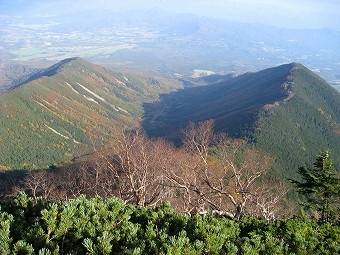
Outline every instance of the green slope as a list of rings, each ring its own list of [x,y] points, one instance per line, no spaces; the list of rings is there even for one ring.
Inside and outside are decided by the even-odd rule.
[[[260,149],[269,152],[277,159],[275,167],[276,173],[292,176],[300,165],[312,161],[314,156],[327,147],[333,151],[336,166],[340,167],[340,94],[322,79],[300,64],[292,63],[268,69],[255,73],[248,73],[227,81],[202,87],[189,88],[162,96],[159,102],[145,105],[145,117],[143,125],[149,135],[169,138],[179,142],[179,136],[181,129],[186,127],[189,121],[197,122],[209,119],[215,119],[215,130],[219,132],[226,132],[232,137],[243,137]]]
[[[330,86],[325,81],[303,66],[299,64],[294,64],[290,74],[289,89],[292,93],[293,97],[277,106],[262,110],[258,116],[257,129],[253,136],[256,138],[256,146],[261,149],[270,152],[277,157],[276,166],[277,169],[287,171],[284,175],[289,176],[294,176],[298,167],[307,162],[312,162],[314,155],[319,154],[321,150],[330,149],[333,156],[336,169],[340,168],[340,93]]]
[[[94,65],[79,58],[71,58],[63,61],[43,71],[31,78],[29,82],[11,91],[6,92],[0,96],[0,149],[1,153],[0,160],[0,169],[14,169],[46,167],[53,164],[67,161],[72,158],[92,151],[96,148],[111,143],[114,136],[123,129],[137,127],[143,114],[142,103],[146,101],[151,101],[156,99],[159,93],[174,90],[179,84],[159,78],[149,78],[131,74],[114,73],[104,68]]]

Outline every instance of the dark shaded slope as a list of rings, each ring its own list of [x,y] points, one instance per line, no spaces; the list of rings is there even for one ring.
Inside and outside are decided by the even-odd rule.
[[[283,85],[287,80],[293,64],[287,64],[279,67],[268,69],[255,73],[248,73],[237,77],[231,80],[207,86],[184,89],[167,95],[162,95],[160,102],[149,104],[144,104],[145,113],[143,125],[145,129],[150,136],[157,136],[175,139],[179,134],[181,129],[187,126],[189,121],[197,122],[208,119],[215,119],[215,125],[216,131],[223,131],[234,137],[242,137],[251,130],[255,122],[258,111],[264,106],[282,100],[288,96],[289,89]]]
[[[227,132],[229,136],[246,138],[259,149],[271,153],[276,159],[274,169],[278,175],[293,177],[300,166],[308,162],[312,162],[316,154],[325,149],[330,149],[334,158],[335,168],[339,170],[340,164],[340,94],[321,78],[300,64],[293,63],[268,69],[255,73],[248,73],[229,81],[208,86],[191,88],[172,93],[163,96],[161,101],[155,104],[145,104],[145,117],[143,125],[150,136],[159,136],[169,138],[179,142],[179,136],[181,129],[186,127],[189,121],[197,122],[209,119],[215,119],[217,131]]]

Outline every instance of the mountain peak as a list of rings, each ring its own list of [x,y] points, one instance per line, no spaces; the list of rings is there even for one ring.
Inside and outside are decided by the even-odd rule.
[[[340,110],[339,106],[340,94],[324,80],[300,63],[294,62],[252,73],[247,73],[230,80],[205,86],[181,90],[171,94],[162,96],[160,102],[145,105],[145,109],[143,126],[149,136],[170,138],[176,142],[180,142],[179,136],[181,131],[188,125],[189,121],[196,122],[211,119],[215,119],[215,131],[220,132],[225,132],[231,137],[244,138],[253,143],[261,150],[270,153],[277,158],[275,169],[279,169],[288,174],[293,174],[292,169],[297,169],[299,163],[304,159],[317,154],[319,150],[328,148],[335,152],[340,152]],[[340,160],[336,159],[335,165],[340,166]]]
[[[292,69],[302,69],[308,72],[312,72],[311,70],[299,62],[293,62],[291,63]]]
[[[71,58],[67,58],[62,60],[55,64],[56,65],[62,66],[63,65],[74,62],[80,62],[87,61],[82,58],[78,57],[73,57]]]
[[[67,65],[71,65],[74,64],[79,65],[83,65],[86,63],[90,64],[90,63],[83,59],[79,57],[72,57],[74,58],[69,58],[62,60],[51,66],[47,68],[42,70],[31,76],[26,80],[19,84],[19,86],[23,84],[28,83],[32,81],[45,76],[50,77],[57,74],[61,69]]]
[[[63,67],[68,64],[73,64],[71,63],[80,64],[86,62],[88,62],[87,61],[79,57],[72,57],[74,58],[69,58],[62,60],[59,62],[44,70],[41,74],[41,76],[50,76],[55,75],[58,71],[59,70]]]
[[[0,94],[0,149],[1,153],[0,166],[6,169],[38,168],[65,162],[75,157],[92,152],[93,148],[109,146],[119,132],[127,128],[137,127],[142,115],[142,102],[147,101],[152,101],[156,99],[158,94],[178,88],[181,84],[162,78],[151,78],[131,73],[117,73],[88,62],[80,58],[70,58],[61,61],[39,73],[29,81],[8,93]],[[12,157],[14,152],[18,157]]]

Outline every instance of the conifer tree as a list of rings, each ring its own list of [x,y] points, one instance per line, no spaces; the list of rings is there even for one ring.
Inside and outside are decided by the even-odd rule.
[[[340,196],[340,181],[337,177],[334,169],[332,160],[331,160],[329,151],[325,150],[318,155],[314,164],[314,168],[299,167],[298,173],[301,175],[302,181],[294,180],[290,181],[297,187],[297,191],[304,196],[308,199],[300,204],[320,213],[320,218],[321,222],[328,222],[334,219],[340,209],[337,208]]]

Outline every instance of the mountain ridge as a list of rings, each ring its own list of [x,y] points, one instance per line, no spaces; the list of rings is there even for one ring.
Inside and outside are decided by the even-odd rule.
[[[80,58],[68,58],[38,73],[30,81],[0,95],[0,149],[3,155],[0,159],[0,169],[34,169],[67,162],[73,158],[89,153],[98,148],[109,146],[118,133],[126,129],[134,129],[141,125],[149,136],[170,139],[180,144],[180,132],[188,125],[189,121],[197,122],[214,118],[216,132],[226,132],[231,138],[243,138],[260,150],[271,153],[276,160],[275,172],[292,177],[298,164],[315,155],[322,149],[330,149],[338,155],[340,150],[340,94],[320,77],[302,65],[296,62],[234,77],[226,77],[221,81],[206,85],[201,84],[209,83],[209,79],[183,89],[181,84],[158,77],[151,78],[129,73],[117,73],[88,62]],[[340,165],[339,159],[335,159],[335,166]],[[288,160],[288,165],[283,164]]]
[[[288,96],[290,92],[288,87],[282,87],[288,79],[288,71],[298,64],[292,63],[290,64],[282,65],[281,68],[286,70],[284,74],[280,73],[273,74],[273,70],[276,70],[276,67],[267,69],[254,73],[246,73],[229,80],[224,81],[205,86],[191,88],[166,95],[162,95],[161,101],[155,104],[145,104],[146,111],[144,125],[149,134],[153,133],[152,127],[152,123],[149,123],[150,118],[154,119],[153,113],[148,111],[149,106],[156,108],[162,108],[162,102],[169,100],[165,103],[168,108],[170,104],[169,112],[164,113],[170,115],[164,117],[160,116],[160,122],[169,117],[177,117],[171,115],[181,112],[180,120],[185,120],[182,122],[176,119],[174,122],[179,124],[181,128],[185,128],[190,118],[194,121],[203,121],[207,115],[216,120],[216,125],[217,131],[225,131],[219,123],[219,118],[229,114],[237,114],[237,110],[258,110],[265,105],[283,100]],[[233,127],[229,125],[229,132],[238,137],[242,135],[240,131],[242,128],[238,126]],[[190,116],[191,110],[195,111],[196,118]],[[256,99],[256,93],[258,93],[262,100]],[[258,89],[263,89],[267,93],[261,93]],[[266,83],[273,81],[270,87]],[[232,96],[227,100],[224,99],[230,95]],[[187,119],[183,115],[188,114]],[[181,101],[180,105],[177,101]],[[172,105],[175,109],[171,108]],[[213,104],[210,103],[212,100]]]
[[[334,164],[336,169],[340,167],[340,134],[339,130],[340,126],[340,93],[321,78],[311,71],[302,65],[297,65],[292,69],[291,82],[291,92],[295,95],[278,107],[274,107],[268,110],[264,109],[259,113],[257,125],[258,130],[253,134],[256,141],[256,146],[262,150],[269,151],[276,156],[276,168],[280,171],[289,176],[293,176],[301,163],[299,162],[313,161],[312,155],[318,155],[322,150],[329,149],[334,156]],[[268,139],[273,139],[274,142],[269,143]]]
[[[109,145],[111,140],[124,129],[137,127],[142,118],[142,102],[155,100],[160,92],[167,92],[179,87],[178,83],[160,78],[150,78],[132,74],[115,73],[109,70],[90,63],[80,58],[71,58],[58,63],[36,75],[26,83],[14,89],[0,95],[1,108],[0,115],[0,149],[3,154],[0,160],[0,168],[5,169],[39,168],[68,161],[74,157],[90,152],[97,148]]]
[[[180,134],[190,121],[197,122],[209,119],[215,119],[215,132],[226,132],[230,137],[241,138],[245,139],[259,149],[272,154],[277,159],[275,167],[280,174],[293,176],[298,165],[317,154],[323,149],[331,149],[336,155],[340,155],[340,138],[339,134],[340,112],[340,94],[320,77],[298,62],[287,64],[263,70],[255,73],[248,73],[238,76],[233,79],[201,87],[195,87],[162,96],[160,102],[144,104],[145,114],[143,125],[148,134],[153,137],[164,137],[180,143]],[[340,161],[336,157],[335,165],[340,167]],[[286,160],[290,161],[285,165]]]

